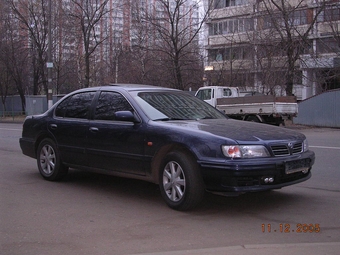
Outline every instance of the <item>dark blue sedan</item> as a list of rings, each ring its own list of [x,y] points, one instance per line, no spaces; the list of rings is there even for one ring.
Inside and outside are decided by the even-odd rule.
[[[67,173],[70,167],[148,181],[158,184],[165,202],[173,209],[182,210],[192,209],[200,203],[206,191],[224,194],[249,192],[276,189],[304,181],[311,177],[311,169],[315,159],[314,152],[309,150],[306,138],[303,134],[287,129],[261,124],[230,119],[206,103],[186,92],[159,87],[136,85],[112,85],[78,90],[64,97],[45,113],[41,115],[28,116],[24,123],[20,144],[23,154],[36,158],[40,173],[46,180],[55,181],[62,179]]]

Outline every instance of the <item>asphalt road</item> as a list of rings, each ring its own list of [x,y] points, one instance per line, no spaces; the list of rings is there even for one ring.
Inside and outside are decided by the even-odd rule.
[[[18,140],[21,135],[21,124],[7,123],[0,123],[0,238],[2,255],[29,255],[80,254],[84,255],[119,254],[252,254],[339,254],[340,246],[340,186],[340,129],[316,128],[298,129],[308,137],[310,148],[316,152],[316,162],[313,168],[313,177],[308,181],[276,191],[248,194],[237,197],[224,197],[208,194],[202,206],[191,212],[179,212],[169,209],[162,200],[157,185],[144,182],[71,170],[65,181],[55,183],[43,180],[38,172],[35,160],[22,155],[19,146]]]

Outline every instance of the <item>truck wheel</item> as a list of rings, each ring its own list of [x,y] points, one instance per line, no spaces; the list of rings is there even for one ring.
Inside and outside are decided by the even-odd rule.
[[[169,152],[164,159],[161,165],[159,177],[159,184],[162,196],[168,206],[173,209],[183,211],[192,209],[198,205],[202,201],[205,191],[203,181],[199,171],[199,167],[195,160],[186,153],[180,152]]]
[[[259,120],[258,116],[254,115],[249,115],[248,117],[247,115],[246,121],[257,122],[257,123],[261,123],[260,118]]]
[[[66,175],[68,171],[68,167],[64,166],[61,161],[60,154],[57,149],[57,147],[54,141],[49,138],[45,139],[39,144],[37,152],[37,162],[39,171],[43,178],[50,181],[57,181],[61,179]]]

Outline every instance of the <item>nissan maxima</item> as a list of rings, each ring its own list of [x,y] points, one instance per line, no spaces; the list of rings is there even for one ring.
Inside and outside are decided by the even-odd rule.
[[[50,181],[57,181],[65,177],[69,168],[79,169],[130,178],[145,180],[159,185],[161,194],[167,205],[175,210],[190,210],[201,202],[206,191],[222,194],[237,194],[276,189],[305,181],[311,177],[311,170],[316,155],[308,149],[308,143],[304,135],[289,129],[262,124],[231,119],[203,101],[186,92],[172,89],[152,86],[122,84],[88,88],[75,91],[65,96],[43,114],[30,116],[25,119],[20,144],[23,154],[36,159],[39,171],[43,178]]]

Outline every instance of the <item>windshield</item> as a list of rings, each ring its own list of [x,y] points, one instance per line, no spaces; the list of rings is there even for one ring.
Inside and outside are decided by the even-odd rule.
[[[153,120],[187,120],[210,119],[221,119],[226,118],[226,116],[208,104],[201,100],[189,94],[181,92],[175,92],[164,91],[160,92],[140,92],[135,99],[139,104],[148,117]]]

